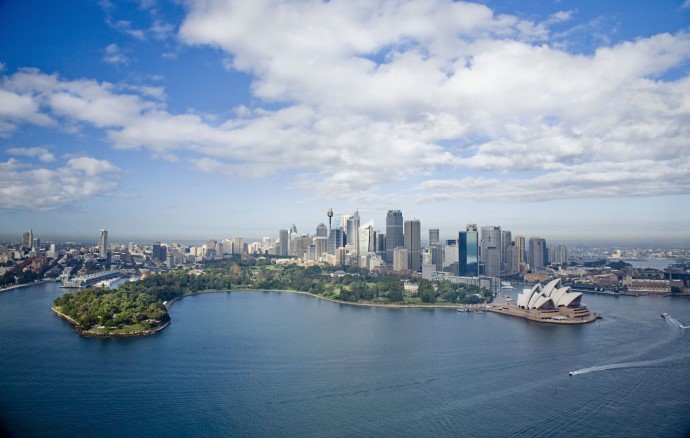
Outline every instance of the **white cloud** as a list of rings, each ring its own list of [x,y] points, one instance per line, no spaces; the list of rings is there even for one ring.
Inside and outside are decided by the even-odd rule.
[[[0,208],[9,209],[48,210],[67,206],[106,194],[118,188],[118,179],[119,169],[107,161],[89,157],[71,158],[64,166],[53,169],[26,167],[13,158],[5,162],[0,162]]]
[[[102,58],[105,62],[113,64],[125,64],[129,63],[129,59],[127,57],[122,51],[118,45],[113,43],[109,45],[105,48],[105,56]]]
[[[184,43],[210,45],[222,49],[224,66],[253,75],[252,94],[273,109],[238,107],[234,118],[224,119],[167,111],[162,88],[118,87],[85,79],[69,81],[28,69],[6,78],[0,91],[25,100],[25,109],[16,116],[6,116],[5,124],[36,123],[31,117],[90,124],[107,130],[107,137],[117,149],[143,149],[158,157],[187,160],[194,168],[207,172],[258,177],[289,172],[298,188],[361,199],[379,195],[387,184],[400,183],[399,191],[410,187],[404,180],[426,177],[433,181],[438,170],[453,170],[463,182],[486,194],[481,199],[499,199],[506,193],[526,199],[537,197],[609,196],[625,191],[636,196],[655,196],[662,192],[655,189],[663,184],[669,193],[687,193],[687,181],[672,170],[674,163],[684,163],[690,155],[690,77],[667,80],[663,75],[690,60],[690,36],[685,33],[656,35],[599,48],[590,55],[571,53],[553,44],[548,25],[572,18],[569,11],[559,12],[541,24],[495,13],[483,5],[437,0],[406,2],[379,1],[283,2],[264,1],[236,3],[209,1],[189,3],[189,14],[181,26],[179,36]],[[450,187],[437,182],[419,187],[432,200],[457,196]],[[490,180],[462,179],[481,170],[493,171]],[[645,171],[645,165],[664,170],[660,172]],[[526,174],[542,175],[528,180]]]
[[[685,0],[681,6],[681,8],[688,9],[686,8],[690,8],[690,0]]]
[[[41,161],[47,163],[55,161],[55,157],[47,148],[39,147],[30,147],[28,148],[10,148],[6,150],[7,153],[13,155],[18,156],[37,157]]]

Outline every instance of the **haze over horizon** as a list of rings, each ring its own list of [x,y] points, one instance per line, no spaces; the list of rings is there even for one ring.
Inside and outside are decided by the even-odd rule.
[[[387,209],[401,209],[405,219],[419,218],[423,229],[440,228],[442,237],[451,236],[468,224],[499,225],[515,234],[558,240],[690,241],[690,1],[446,1],[266,1],[236,2],[212,0],[165,2],[156,0],[55,2],[30,0],[0,2],[0,238],[17,238],[28,228],[43,236],[97,237],[99,228],[108,229],[112,240],[202,240],[241,236],[274,236],[294,223],[300,233],[312,233],[331,207],[338,215],[359,211],[363,222],[373,218],[376,229],[384,230]]]

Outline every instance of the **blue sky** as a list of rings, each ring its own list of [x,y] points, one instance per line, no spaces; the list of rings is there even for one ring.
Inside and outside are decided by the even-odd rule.
[[[299,232],[313,232],[329,207],[340,215],[359,210],[363,220],[374,219],[376,228],[384,230],[387,209],[401,209],[405,218],[420,218],[423,230],[438,227],[448,239],[469,223],[500,226],[514,233],[556,240],[599,239],[690,239],[690,1],[445,1],[158,1],[60,1],[7,0],[0,3],[0,238],[16,239],[29,227],[45,238],[97,238],[99,229],[108,228],[112,241],[276,236],[278,230],[296,224]]]

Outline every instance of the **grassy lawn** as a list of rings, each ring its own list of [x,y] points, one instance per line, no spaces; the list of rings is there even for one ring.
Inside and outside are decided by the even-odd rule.
[[[141,332],[149,330],[142,325],[137,323],[138,324],[127,325],[120,329],[98,328],[92,328],[89,332],[100,334],[125,334],[137,332]]]

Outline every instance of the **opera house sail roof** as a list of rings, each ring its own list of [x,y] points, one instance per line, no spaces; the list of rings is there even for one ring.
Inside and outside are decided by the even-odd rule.
[[[582,293],[571,291],[570,286],[563,287],[560,278],[550,281],[546,286],[538,284],[530,289],[525,289],[522,293],[518,295],[517,302],[518,307],[525,309],[552,309],[560,307],[579,307]]]

